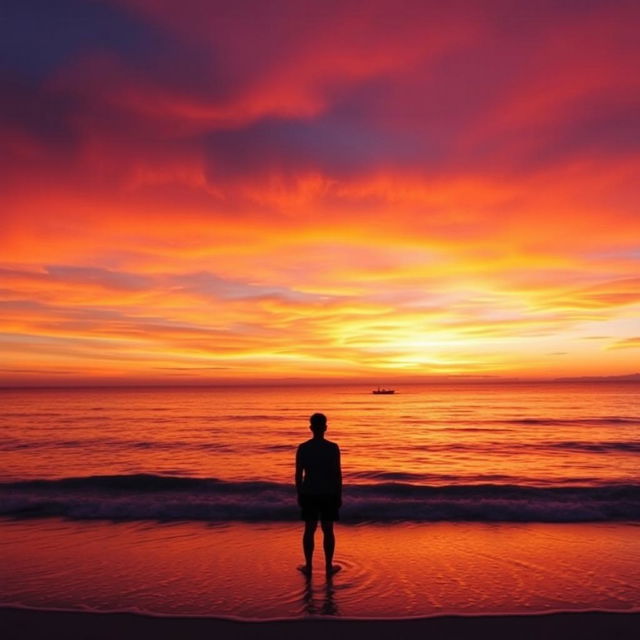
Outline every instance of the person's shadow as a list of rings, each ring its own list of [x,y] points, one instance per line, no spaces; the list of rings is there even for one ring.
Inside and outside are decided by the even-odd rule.
[[[307,615],[317,615],[336,616],[340,615],[335,599],[335,590],[332,577],[327,577],[324,587],[322,599],[314,597],[314,593],[311,578],[310,576],[305,576],[305,581],[303,597],[303,607]]]

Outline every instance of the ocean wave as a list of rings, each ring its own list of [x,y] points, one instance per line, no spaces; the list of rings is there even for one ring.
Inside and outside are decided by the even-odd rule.
[[[439,487],[448,483],[459,486],[463,480],[459,475],[453,474],[422,472],[424,473],[377,470],[373,469],[364,471],[353,471],[348,474],[348,481],[364,481],[368,480],[377,482],[398,483],[402,482],[409,483],[413,486],[418,485],[431,485]],[[505,484],[512,483],[515,478],[511,475],[483,473],[464,478],[472,487],[481,484],[498,483]],[[527,483],[527,487],[535,484],[535,480],[521,476],[518,479]]]
[[[40,517],[55,516],[75,519],[237,521],[285,521],[298,519],[294,488],[290,485],[268,482],[229,482],[211,478],[172,477],[147,474],[97,476],[4,483],[0,484],[0,514],[12,517]],[[376,484],[353,484],[345,487],[342,519],[346,522],[437,521],[540,522],[640,521],[640,485],[537,487],[499,484],[430,486],[396,482]]]
[[[475,454],[492,454],[517,455],[548,451],[577,451],[596,454],[640,453],[640,440],[583,441],[579,440],[516,442],[493,440],[476,442],[464,441],[426,443],[420,448],[425,451],[442,453],[457,452],[469,452]],[[0,443],[0,451],[14,451],[44,449],[81,449],[92,448],[145,449],[163,451],[223,451],[234,452],[239,449],[234,444],[216,442],[143,440],[97,437],[95,438],[25,440],[10,437]],[[255,449],[273,452],[286,451],[293,452],[294,448],[291,444],[262,444]],[[411,480],[411,474],[391,474],[388,479],[393,480]],[[404,448],[400,446],[399,451],[403,452]],[[380,477],[371,478],[378,480],[384,478]],[[390,450],[395,448],[386,447]]]
[[[0,443],[0,451],[10,451],[48,449],[85,449],[90,448],[97,449],[102,448],[137,449],[150,449],[162,451],[190,450],[201,451],[235,451],[236,447],[231,444],[212,442],[176,441],[156,441],[100,437],[96,438],[62,439],[20,440],[15,438],[6,440]],[[271,448],[270,444],[265,448]],[[287,449],[293,449],[289,445]]]
[[[534,418],[529,417],[521,418],[513,418],[497,421],[502,423],[532,425],[555,425],[570,426],[593,425],[600,425],[621,424],[636,425],[640,424],[640,417],[634,416],[603,416],[599,417],[587,417],[565,418],[538,417]]]
[[[614,441],[594,442],[572,441],[566,441],[562,442],[549,443],[548,447],[595,453],[610,453],[623,452],[640,453],[640,441]]]
[[[603,454],[618,453],[640,453],[640,440],[608,441],[554,441],[520,442],[515,443],[508,441],[489,440],[482,442],[449,442],[430,444],[426,444],[422,447],[425,451],[442,453],[453,452],[470,452],[476,454],[495,454],[499,452],[506,455],[517,455],[561,450]]]

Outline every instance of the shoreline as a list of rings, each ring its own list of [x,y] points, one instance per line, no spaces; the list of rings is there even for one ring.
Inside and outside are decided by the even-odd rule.
[[[198,639],[209,636],[242,640],[292,638],[299,638],[301,633],[306,640],[325,639],[330,632],[335,639],[365,637],[369,640],[396,639],[399,633],[406,637],[429,637],[433,640],[489,636],[494,640],[505,640],[516,637],[520,640],[544,638],[548,640],[575,638],[590,640],[612,637],[621,640],[640,637],[640,613],[598,611],[469,616],[438,616],[418,618],[376,619],[347,619],[321,616],[271,621],[237,620],[205,617],[159,616],[131,612],[114,613],[33,609],[4,606],[0,608],[0,625],[7,640],[42,640],[54,637],[63,637],[67,640],[90,638],[94,640],[107,640],[116,637],[127,640],[145,636],[160,640],[179,637],[183,640]]]

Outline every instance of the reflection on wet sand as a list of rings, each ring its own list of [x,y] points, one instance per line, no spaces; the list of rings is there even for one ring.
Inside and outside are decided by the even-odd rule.
[[[319,615],[328,616],[340,616],[339,609],[335,600],[335,589],[332,576],[328,576],[322,586],[314,587],[311,576],[303,576],[304,584],[302,600],[303,609],[305,614],[311,616]]]

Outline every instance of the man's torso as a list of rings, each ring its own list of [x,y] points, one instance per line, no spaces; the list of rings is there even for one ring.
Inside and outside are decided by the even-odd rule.
[[[304,475],[302,485],[302,493],[313,495],[326,495],[340,493],[340,476],[339,449],[337,444],[323,439],[321,440],[311,439],[300,445],[299,450],[299,459],[304,470]]]

